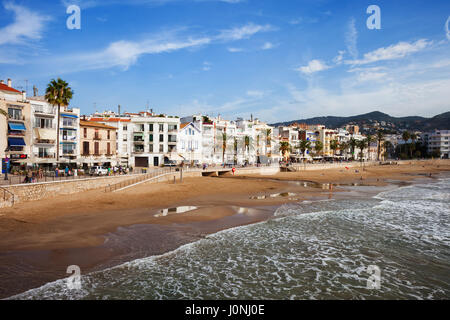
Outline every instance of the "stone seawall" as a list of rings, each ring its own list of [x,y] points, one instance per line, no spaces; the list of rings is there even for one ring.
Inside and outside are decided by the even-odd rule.
[[[15,185],[2,187],[15,195],[15,203],[46,199],[51,198],[57,195],[66,195],[95,189],[104,188],[110,184],[114,184],[133,179],[140,175],[125,175],[121,176],[103,177],[95,178],[59,181],[57,182],[50,182]],[[0,200],[0,207],[7,207],[11,205],[11,201],[4,201],[2,197]]]

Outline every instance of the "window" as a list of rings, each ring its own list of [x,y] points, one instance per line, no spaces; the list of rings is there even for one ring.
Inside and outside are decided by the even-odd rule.
[[[164,135],[162,134],[160,134],[159,139],[160,142],[164,142]]]
[[[53,119],[40,118],[36,117],[38,118],[35,118],[35,127],[37,128],[48,129],[53,127]]]
[[[19,120],[23,120],[22,114],[22,110],[21,109],[9,108],[8,109],[8,115],[10,119]]]
[[[83,155],[89,155],[90,151],[89,150],[89,142],[83,142]]]
[[[154,131],[153,124],[149,124],[149,131],[152,132]]]
[[[107,155],[111,155],[111,151],[110,144],[108,141],[107,146]],[[109,134],[109,131],[108,132]]]
[[[127,141],[127,134],[124,134],[123,137],[123,141]]]
[[[169,131],[173,131],[177,130],[177,125],[168,125],[168,129]]]
[[[99,142],[95,142],[94,147],[94,155],[99,155]]]
[[[76,119],[70,118],[64,118],[63,116],[63,126],[68,127],[66,126],[70,126],[72,127],[76,126]]]
[[[127,131],[127,125],[124,125],[123,127],[123,131]]]
[[[75,144],[68,144],[66,143],[62,145],[63,147],[63,154],[70,155],[74,155],[75,153]]]
[[[122,147],[122,151],[123,153],[127,153],[128,152],[127,148],[127,144],[123,144]]]
[[[84,134],[84,138],[87,138],[87,128],[84,128],[83,131],[84,131],[83,136]]]
[[[153,151],[153,144],[150,144],[149,147],[149,152],[152,153]]]
[[[150,134],[149,137],[149,141],[152,142],[153,142],[153,134]]]
[[[159,152],[162,153],[164,152],[164,145],[160,144],[159,147]]]
[[[164,132],[164,124],[160,124],[159,127],[159,132]]]
[[[107,133],[107,139],[110,140],[110,130],[108,130]],[[108,154],[109,154],[109,153],[108,152]]]
[[[50,153],[48,151],[50,150],[47,148],[39,148],[39,155],[38,153],[39,158],[50,158]]]

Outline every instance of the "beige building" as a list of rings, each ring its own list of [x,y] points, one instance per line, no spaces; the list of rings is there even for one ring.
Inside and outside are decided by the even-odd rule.
[[[32,137],[31,112],[30,104],[27,100],[26,93],[18,91],[12,87],[12,83],[9,78],[6,85],[2,79],[0,82],[0,109],[7,113],[7,117],[0,115],[0,146],[0,156],[2,159],[6,157],[11,158],[11,164],[14,168],[28,162],[31,155]]]
[[[117,165],[116,138],[116,128],[114,127],[99,123],[90,121],[80,120],[80,155],[83,166],[104,165],[110,165],[112,166]]]

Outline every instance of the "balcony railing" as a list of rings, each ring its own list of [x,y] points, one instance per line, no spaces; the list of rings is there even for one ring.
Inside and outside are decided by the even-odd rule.
[[[34,157],[38,158],[47,159],[52,159],[56,158],[56,154],[54,153],[34,153]]]
[[[8,134],[8,136],[16,136],[23,137],[25,136],[25,132],[21,131],[9,131]]]
[[[62,153],[64,155],[75,155],[75,150],[63,150]]]
[[[144,149],[134,149],[134,151],[132,152],[137,153],[144,153],[145,152]]]
[[[35,139],[35,144],[55,144],[56,140],[39,139],[38,139]]]
[[[25,116],[13,115],[14,116],[9,115],[8,118],[10,120],[25,121]]]

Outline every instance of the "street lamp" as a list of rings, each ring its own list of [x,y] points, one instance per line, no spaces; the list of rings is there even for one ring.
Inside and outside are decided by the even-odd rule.
[[[8,152],[9,154],[9,148],[6,148],[5,151],[5,157],[6,155],[5,162],[5,175],[4,180],[7,181],[8,179],[8,165],[10,160],[7,155]]]

